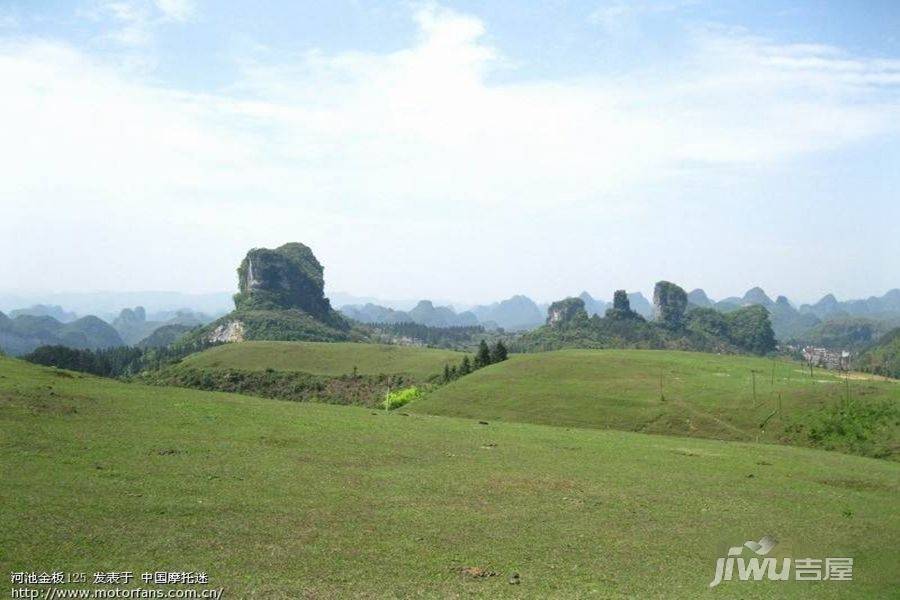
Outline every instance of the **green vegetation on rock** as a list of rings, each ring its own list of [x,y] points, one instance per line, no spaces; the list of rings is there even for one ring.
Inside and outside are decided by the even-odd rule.
[[[512,342],[513,350],[521,352],[547,351],[568,348],[619,348],[674,349],[716,352],[765,354],[776,349],[776,343],[768,313],[764,307],[756,305],[739,308],[728,313],[721,313],[711,308],[694,308],[686,313],[688,305],[687,295],[682,288],[670,282],[662,281],[656,284],[654,296],[657,321],[648,321],[631,309],[630,298],[624,290],[616,290],[612,307],[607,310],[603,318],[596,314],[589,317],[582,298],[568,298],[554,303],[550,306],[546,325],[526,333]]]
[[[795,340],[796,343],[819,347],[857,351],[862,350],[876,343],[880,338],[891,330],[891,323],[887,321],[881,321],[860,317],[847,317],[826,321],[816,326]]]
[[[666,281],[661,281],[656,283],[654,290],[653,301],[656,314],[661,323],[670,328],[677,328],[682,325],[686,308],[688,303],[687,294],[684,289],[673,283]]]
[[[138,342],[137,347],[142,349],[147,348],[158,348],[168,346],[176,343],[180,338],[193,329],[190,325],[171,324],[162,326],[156,329],[148,336]]]
[[[900,327],[886,334],[876,343],[865,350],[859,358],[857,364],[859,368],[872,373],[900,379]]]
[[[315,341],[346,341],[363,338],[362,334],[351,331],[351,326],[337,311],[333,310],[328,299],[324,295],[324,269],[307,246],[299,243],[288,243],[276,249],[257,248],[250,250],[238,268],[239,293],[234,296],[236,310],[186,337],[189,342],[199,339],[227,342],[250,340]]]

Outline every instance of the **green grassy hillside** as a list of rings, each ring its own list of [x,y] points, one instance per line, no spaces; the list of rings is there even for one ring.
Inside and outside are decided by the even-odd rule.
[[[445,364],[457,364],[463,355],[455,351],[405,346],[352,343],[297,342],[256,341],[222,345],[191,356],[181,362],[184,367],[193,368],[253,370],[298,371],[315,375],[338,376],[353,373],[355,368],[360,375],[401,374],[423,380],[441,373]]]
[[[888,597],[898,589],[900,464],[797,448],[507,423],[480,425],[477,421],[268,400],[227,394],[129,384],[44,368],[0,357],[0,463],[3,483],[0,501],[0,571],[56,569],[92,573],[99,570],[203,570],[230,598],[531,597]],[[729,546],[767,535],[781,540],[773,555],[799,557],[849,556],[855,559],[854,582],[729,582],[709,592],[715,561]],[[499,576],[476,578],[462,571],[475,566]],[[510,572],[520,573],[520,586],[507,583]]]
[[[900,452],[900,382],[879,380],[855,374],[848,383],[834,373],[816,369],[812,376],[801,364],[761,358],[652,350],[566,350],[513,356],[507,361],[481,370],[441,388],[410,407],[417,412],[473,418],[580,427],[604,428],[747,441],[777,441],[824,447],[877,456],[892,456]],[[851,405],[844,411],[848,389]],[[857,435],[858,424],[866,429]]]
[[[896,328],[880,338],[877,343],[871,345],[858,359],[859,366],[867,371],[895,378],[900,378],[900,328]]]

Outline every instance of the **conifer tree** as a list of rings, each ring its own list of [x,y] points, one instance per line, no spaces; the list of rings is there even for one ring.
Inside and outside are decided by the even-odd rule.
[[[507,349],[501,340],[498,340],[494,346],[491,353],[491,362],[496,363],[501,362],[506,360],[508,356],[508,351]]]
[[[472,369],[470,360],[468,355],[464,356],[460,365],[459,372],[460,376],[466,375],[470,373]]]
[[[482,339],[475,357],[474,362],[475,368],[481,368],[490,365],[492,361],[490,350],[484,339]]]

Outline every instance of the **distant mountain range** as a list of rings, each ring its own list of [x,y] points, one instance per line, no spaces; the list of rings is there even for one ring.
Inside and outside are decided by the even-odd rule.
[[[900,289],[894,289],[879,297],[873,296],[863,300],[838,301],[832,294],[828,294],[813,305],[805,304],[800,307],[801,312],[813,314],[822,319],[847,316],[870,317],[876,318],[897,316],[900,312]]]
[[[53,305],[37,304],[26,308],[10,310],[9,317],[14,319],[21,315],[39,317],[51,317],[62,323],[66,323],[74,321],[78,318],[76,313],[67,311],[58,305]]]
[[[523,295],[516,295],[505,300],[488,305],[475,306],[471,312],[475,315],[481,324],[503,328],[511,331],[532,329],[542,324],[546,317],[546,311],[542,311],[534,301]]]
[[[704,308],[712,308],[722,312],[730,312],[746,306],[759,305],[767,309],[777,338],[782,341],[801,340],[823,322],[860,317],[889,324],[900,321],[900,290],[892,290],[880,297],[839,302],[830,293],[814,304],[797,307],[785,296],[778,296],[773,300],[761,287],[753,287],[741,296],[728,297],[717,301],[712,299],[700,288],[687,293],[689,305]],[[492,304],[476,306],[467,311],[458,313],[450,306],[435,306],[429,301],[421,301],[412,311],[401,311],[374,303],[346,305],[339,310],[346,316],[365,323],[383,323],[414,322],[427,325],[447,327],[480,324],[489,329],[502,328],[511,331],[530,330],[545,323],[548,304],[538,304],[525,295],[518,295]],[[652,319],[655,313],[652,304],[640,291],[627,294],[633,311],[648,319]],[[584,290],[578,297],[583,301],[588,315],[604,315],[612,302],[594,297]],[[874,327],[872,331],[881,331],[884,327]]]
[[[137,345],[159,329],[163,327],[176,325],[189,328],[204,325],[212,321],[212,317],[185,309],[177,311],[165,311],[152,316],[148,319],[145,309],[141,305],[133,308],[126,308],[122,310],[117,318],[113,320],[112,324],[124,342],[129,345]]]
[[[350,318],[364,323],[390,323],[409,322],[438,327],[445,327],[481,325],[488,329],[502,328],[508,331],[521,331],[534,329],[546,322],[548,304],[538,304],[525,295],[516,295],[507,299],[487,305],[480,305],[459,313],[450,306],[434,306],[431,301],[422,300],[411,311],[402,311],[373,303],[344,305],[339,309],[341,313]],[[648,318],[652,315],[652,304],[639,292],[628,294],[632,307],[638,313]],[[593,298],[587,291],[580,295],[589,314],[598,314],[602,316],[611,303]]]
[[[86,349],[95,349],[122,346],[123,342],[116,330],[109,324],[95,316],[86,316],[64,324],[51,316],[36,316],[28,314],[20,314],[14,319],[0,313],[0,349],[12,355],[21,355],[26,354],[43,345],[62,345],[73,348]]]
[[[57,305],[35,305],[28,308],[12,310],[8,316],[0,312],[0,350],[13,355],[26,354],[43,345],[59,345],[81,349],[99,349],[125,345],[160,345],[158,341],[152,340],[142,344],[145,339],[161,328],[168,327],[167,335],[171,336],[177,331],[183,332],[211,321],[211,317],[188,310],[157,312],[149,320],[143,307],[126,308],[110,323],[94,315],[79,317]]]
[[[340,308],[340,312],[350,318],[363,323],[394,323],[411,322],[433,327],[479,326],[479,319],[473,312],[469,311],[458,313],[450,306],[435,306],[430,300],[421,300],[411,311],[402,311],[370,303],[363,305],[347,305]]]
[[[64,307],[65,311],[82,315],[92,314],[111,322],[123,307],[142,306],[146,308],[149,318],[153,318],[153,313],[188,309],[215,317],[228,312],[233,305],[232,294],[227,292],[197,294],[163,291],[140,291],[136,292],[82,292],[35,294],[18,294],[0,293],[0,310],[12,317],[15,310],[24,307],[33,307],[29,311],[42,304],[48,309]],[[59,315],[48,312],[37,316],[52,316],[63,322]]]
[[[192,295],[169,292],[137,292],[126,293],[54,294],[27,308],[14,305],[0,326],[0,347],[10,352],[33,347],[33,340],[53,340],[66,333],[59,326],[79,323],[78,313],[93,312],[111,324],[122,342],[135,345],[160,327],[168,325],[196,326],[207,323],[213,318],[195,309],[209,308],[213,316],[232,300],[229,294]],[[900,323],[900,289],[894,289],[879,297],[840,301],[829,293],[815,303],[798,306],[784,296],[770,297],[761,287],[754,287],[742,295],[713,300],[703,289],[695,289],[687,294],[689,305],[729,312],[754,304],[762,305],[769,312],[775,334],[779,340],[812,343],[852,334],[854,347],[862,345],[859,332],[871,331],[873,336]],[[516,295],[501,301],[459,310],[448,304],[437,304],[429,300],[402,303],[408,310],[400,310],[397,303],[340,294],[340,298],[367,301],[344,304],[339,311],[347,317],[365,323],[390,323],[411,322],[434,327],[448,327],[481,325],[488,329],[502,328],[508,331],[524,331],[534,329],[546,322],[548,304],[537,303],[526,295]],[[579,296],[588,314],[603,316],[612,303],[609,299],[600,299],[583,290]],[[632,310],[649,320],[655,316],[652,303],[639,291],[627,294]],[[151,313],[139,307],[110,310],[112,303],[134,298],[146,299],[156,312]],[[95,341],[89,335],[73,342],[89,348]],[[16,297],[0,295],[0,306],[8,306]],[[106,344],[117,340],[100,333],[100,343]],[[196,311],[178,309],[179,306],[189,306]],[[81,325],[75,325],[66,331],[78,330]],[[57,325],[51,324],[46,318],[52,319]]]
[[[873,297],[863,300],[838,301],[833,294],[828,294],[814,304],[805,304],[797,308],[786,296],[778,296],[774,301],[761,287],[753,287],[741,297],[729,297],[717,302],[710,299],[702,289],[695,289],[688,294],[688,302],[695,306],[715,309],[727,313],[743,306],[760,305],[768,310],[776,337],[781,341],[799,340],[814,343],[823,339],[834,339],[832,332],[835,328],[834,323],[825,327],[825,322],[852,322],[852,326],[838,326],[838,330],[858,332],[861,326],[860,317],[881,325],[881,327],[862,327],[863,330],[875,332],[883,330],[884,326],[900,321],[900,289],[894,289],[879,297]],[[862,342],[854,338],[852,345],[857,346]]]

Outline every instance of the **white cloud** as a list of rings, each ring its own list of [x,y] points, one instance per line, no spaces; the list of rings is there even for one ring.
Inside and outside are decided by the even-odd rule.
[[[434,236],[444,224],[476,231],[472,220],[518,231],[511,237],[527,245],[527,232],[554,207],[579,206],[581,213],[611,226],[652,215],[659,187],[689,176],[698,165],[710,169],[769,165],[878,136],[898,134],[898,61],[858,57],[829,46],[783,45],[735,31],[707,29],[692,32],[693,49],[685,62],[615,78],[554,79],[497,82],[492,75],[508,67],[499,50],[484,41],[485,25],[475,18],[431,8],[417,13],[420,35],[411,47],[388,53],[310,53],[275,63],[245,62],[241,79],[225,92],[195,93],[152,85],[63,43],[22,41],[0,44],[0,78],[6,87],[0,98],[0,195],[29,207],[5,207],[10,218],[0,229],[7,241],[36,212],[78,211],[91,215],[125,215],[136,206],[210,228],[201,235],[223,239],[240,230],[242,240],[253,237],[253,215],[271,209],[283,217],[270,229],[281,232],[302,222],[313,232],[319,223],[338,233],[341,223],[353,223],[357,239],[377,240],[387,214],[402,214],[405,225]],[[131,3],[106,4],[120,22],[140,24],[149,19]],[[204,216],[214,207],[216,216],[206,224]],[[127,228],[103,234],[128,236]],[[171,16],[187,14],[169,4]]]
[[[140,48],[148,46],[153,42],[155,33],[161,26],[171,23],[183,23],[193,16],[195,9],[192,0],[97,0],[82,14],[94,21],[108,23],[102,38],[128,48]]]
[[[631,25],[637,19],[642,17],[672,14],[698,4],[700,0],[612,0],[605,3],[593,11],[589,17],[590,21],[601,26],[609,32],[615,32],[624,26]]]
[[[155,0],[156,6],[166,18],[176,21],[185,21],[189,19],[194,15],[195,7],[192,0]]]
[[[291,190],[314,196],[333,194],[363,202],[375,190],[392,199],[444,194],[484,202],[546,203],[548,197],[583,201],[673,172],[686,163],[731,164],[777,161],[876,135],[897,132],[900,62],[852,57],[832,47],[778,45],[763,39],[714,30],[697,31],[689,62],[628,77],[491,83],[491,75],[505,65],[497,50],[483,42],[484,24],[473,18],[431,8],[417,14],[421,35],[415,46],[388,54],[314,52],[279,64],[245,63],[243,75],[229,93],[199,94],[151,86],[92,59],[74,48],[44,41],[6,44],[0,53],[0,73],[8,88],[0,102],[6,131],[20,134],[4,136],[0,152],[18,175],[0,185],[42,185],[35,166],[50,159],[56,166],[56,184],[122,189],[146,180],[144,190],[182,184],[201,190],[235,186],[281,197]],[[131,5],[109,3],[121,20],[141,20]],[[15,140],[29,140],[25,152]]]

